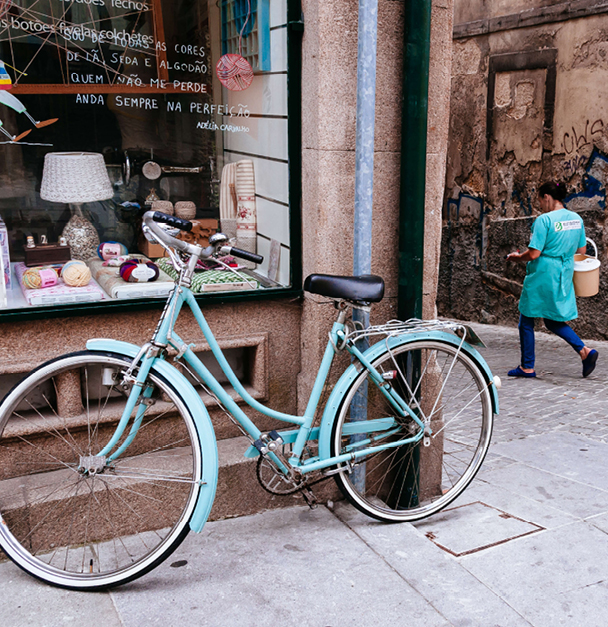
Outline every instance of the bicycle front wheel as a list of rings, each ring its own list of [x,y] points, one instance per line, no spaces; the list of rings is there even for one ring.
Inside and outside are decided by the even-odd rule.
[[[332,454],[337,455],[387,443],[393,446],[371,454],[356,462],[352,468],[335,475],[337,483],[345,496],[353,505],[368,515],[380,520],[397,522],[417,520],[436,513],[455,499],[472,480],[482,463],[490,443],[493,418],[492,405],[487,382],[478,366],[468,355],[451,344],[438,341],[414,341],[383,353],[372,363],[414,412],[432,431],[431,436],[417,443],[406,443],[419,429],[413,419],[400,417],[364,369],[353,382],[342,402],[332,433]],[[394,418],[393,426],[387,428],[387,421],[375,431],[352,435],[355,421]]]
[[[197,431],[188,407],[175,389],[158,374],[150,374],[143,388],[148,398],[132,412],[142,419],[136,434],[124,452],[114,460],[98,455],[112,436],[124,409],[131,385],[122,376],[130,364],[128,358],[108,353],[85,352],[68,355],[47,363],[28,375],[9,393],[0,407],[0,547],[21,569],[50,584],[70,589],[101,590],[130,581],[151,570],[171,553],[189,532],[188,524],[200,490],[202,463]],[[131,428],[130,424],[117,446],[125,442]]]

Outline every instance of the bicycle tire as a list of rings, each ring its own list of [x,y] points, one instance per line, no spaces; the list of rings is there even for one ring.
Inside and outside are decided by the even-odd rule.
[[[490,443],[493,420],[492,402],[484,375],[474,360],[456,346],[442,341],[419,340],[403,344],[380,355],[373,361],[373,366],[388,379],[419,418],[429,417],[434,434],[429,437],[430,447],[421,442],[402,445],[371,454],[355,464],[351,472],[346,470],[335,475],[336,482],[347,499],[357,508],[373,518],[389,522],[413,521],[435,514],[457,498],[474,478],[482,463]],[[331,440],[332,456],[353,450],[353,436],[344,434],[345,426],[356,420],[392,417],[397,421],[397,431],[388,436],[381,430],[371,434],[372,446],[384,441],[393,443],[410,438],[417,429],[412,418],[403,419],[396,416],[396,412],[370,378],[367,370],[362,370],[345,393],[334,423]],[[359,410],[354,410],[353,399],[357,399]]]
[[[121,375],[131,363],[127,357],[106,352],[84,351],[63,356],[44,364],[28,375],[9,392],[0,407],[0,547],[15,564],[36,578],[61,588],[92,591],[106,589],[132,581],[153,569],[173,552],[189,532],[189,521],[199,495],[203,460],[197,429],[186,403],[172,385],[158,373],[151,372],[144,386],[153,385],[136,437],[123,454],[95,472],[82,470],[107,442],[114,432],[129,392],[121,388]],[[124,442],[130,429],[130,424],[119,443]]]

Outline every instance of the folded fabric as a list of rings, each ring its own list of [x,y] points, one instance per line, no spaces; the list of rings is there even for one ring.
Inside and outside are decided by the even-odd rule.
[[[197,293],[212,291],[258,289],[259,283],[255,280],[248,277],[241,277],[230,271],[226,270],[207,270],[200,272],[195,272],[192,280],[191,287],[192,292]],[[156,262],[162,271],[175,280],[179,279],[179,274],[173,267],[167,258],[157,259]]]
[[[92,258],[87,261],[92,273],[93,277],[101,286],[110,297],[114,299],[148,298],[159,298],[166,297],[174,287],[174,281],[168,276],[160,272],[157,280],[149,283],[130,283],[122,279],[118,267],[107,265],[100,259]],[[129,255],[129,258],[138,259],[149,261],[144,255]]]
[[[67,285],[62,278],[58,278],[57,283],[51,287],[47,287],[42,289],[30,289],[25,286],[23,282],[23,278],[28,269],[22,261],[15,264],[15,273],[24,296],[29,305],[35,306],[72,303],[81,303],[98,301],[105,298],[104,292],[96,282],[92,279],[87,285],[80,287],[75,287]]]

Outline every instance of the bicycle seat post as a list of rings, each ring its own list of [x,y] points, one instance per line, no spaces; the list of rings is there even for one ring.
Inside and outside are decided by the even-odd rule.
[[[336,322],[337,324],[344,325],[347,317],[349,304],[344,300],[336,300],[334,303],[335,308],[338,310],[338,314]]]

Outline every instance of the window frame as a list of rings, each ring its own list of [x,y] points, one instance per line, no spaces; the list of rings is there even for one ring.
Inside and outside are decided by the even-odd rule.
[[[301,112],[302,38],[304,30],[304,24],[300,0],[287,0],[287,19],[286,24],[275,28],[287,28],[287,89],[288,167],[289,177],[288,186],[290,225],[289,229],[290,241],[290,286],[251,291],[218,292],[194,295],[200,304],[216,305],[226,303],[262,301],[302,297],[302,222],[301,201],[302,189],[301,178],[302,174],[301,131],[302,127]],[[44,306],[31,306],[18,309],[0,309],[0,323],[6,322],[105,314],[109,315],[164,308],[167,298],[120,300],[115,301],[111,299],[87,303]],[[34,85],[34,89],[47,87],[43,85]]]

